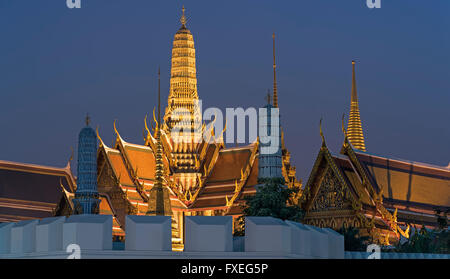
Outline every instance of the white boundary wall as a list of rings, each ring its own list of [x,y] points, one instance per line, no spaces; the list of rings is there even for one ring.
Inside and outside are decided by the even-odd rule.
[[[289,221],[284,221],[270,217],[246,217],[246,236],[232,239],[229,218],[221,219],[205,216],[200,219],[192,219],[191,233],[206,234],[213,231],[216,238],[220,235],[226,239],[220,241],[219,251],[206,247],[201,243],[201,238],[186,239],[186,246],[194,247],[196,251],[188,250],[182,252],[164,251],[166,245],[149,245],[150,249],[138,250],[138,242],[124,250],[112,250],[112,216],[100,215],[75,215],[68,218],[61,217],[15,223],[6,223],[0,224],[0,258],[49,259],[83,258],[100,259],[214,259],[312,259],[340,258],[351,259],[367,259],[370,253],[352,252],[343,252],[343,236],[328,229],[323,229]],[[147,231],[152,233],[157,240],[165,239],[159,232],[172,234],[168,227],[170,223],[158,219],[152,220],[153,215],[142,218],[135,216],[128,216],[128,220],[133,219]],[[449,259],[450,255],[390,253],[381,253],[381,259]],[[145,236],[134,235],[135,240],[144,237],[145,241],[149,241]],[[21,232],[21,236],[13,236],[12,232]],[[78,243],[69,242],[78,240],[82,242]],[[78,251],[73,245],[80,246]],[[19,243],[19,239],[23,239],[23,243]],[[131,221],[127,224],[133,226]],[[139,225],[134,227],[139,230]]]

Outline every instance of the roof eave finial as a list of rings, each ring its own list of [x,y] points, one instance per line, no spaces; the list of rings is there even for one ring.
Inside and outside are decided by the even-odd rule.
[[[181,25],[182,23],[182,27],[186,27],[186,24],[187,20],[185,14],[185,9],[183,4],[182,9],[182,17],[180,19]]]
[[[322,147],[325,147],[326,145],[324,135],[322,129],[322,119],[323,121],[322,116],[319,123],[319,132],[322,139]]]
[[[347,140],[347,132],[345,128],[345,113],[343,113],[342,118],[342,131],[344,135],[346,140]]]

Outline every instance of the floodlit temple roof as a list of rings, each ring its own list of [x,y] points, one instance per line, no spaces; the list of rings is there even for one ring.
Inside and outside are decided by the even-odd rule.
[[[362,164],[378,189],[382,191],[384,198],[389,199],[393,202],[410,203],[418,206],[443,207],[450,207],[450,169],[426,164],[395,159],[385,158],[378,156],[370,155],[366,153],[355,152],[358,159]]]

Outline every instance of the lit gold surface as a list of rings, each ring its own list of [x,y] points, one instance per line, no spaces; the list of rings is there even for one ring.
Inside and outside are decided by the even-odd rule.
[[[366,151],[362,127],[358,102],[356,85],[355,68],[355,61],[352,61],[352,81],[351,102],[350,113],[347,130],[349,140],[353,146],[355,148],[362,151]]]

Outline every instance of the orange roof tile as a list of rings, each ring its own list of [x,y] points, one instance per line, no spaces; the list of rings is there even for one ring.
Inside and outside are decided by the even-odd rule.
[[[143,146],[140,148],[132,146],[126,145],[124,147],[126,155],[134,171],[137,169],[137,173],[138,177],[148,179],[153,179],[155,176],[155,159],[153,153],[149,147]]]
[[[99,213],[105,215],[114,215],[108,201],[106,197],[102,196],[99,197],[100,201],[99,208]]]
[[[250,172],[249,176],[244,187],[246,188],[252,186],[257,185],[258,183],[258,161],[259,163],[258,157],[256,157],[253,163],[252,168]]]
[[[228,150],[224,149],[219,152],[219,156],[210,176],[207,180],[209,182],[219,181],[234,180],[240,179],[241,175],[241,171],[248,163],[251,153],[251,149]]]
[[[116,174],[120,179],[120,183],[122,184],[129,185],[134,185],[134,184],[126,167],[122,156],[119,152],[108,152],[107,154]]]

